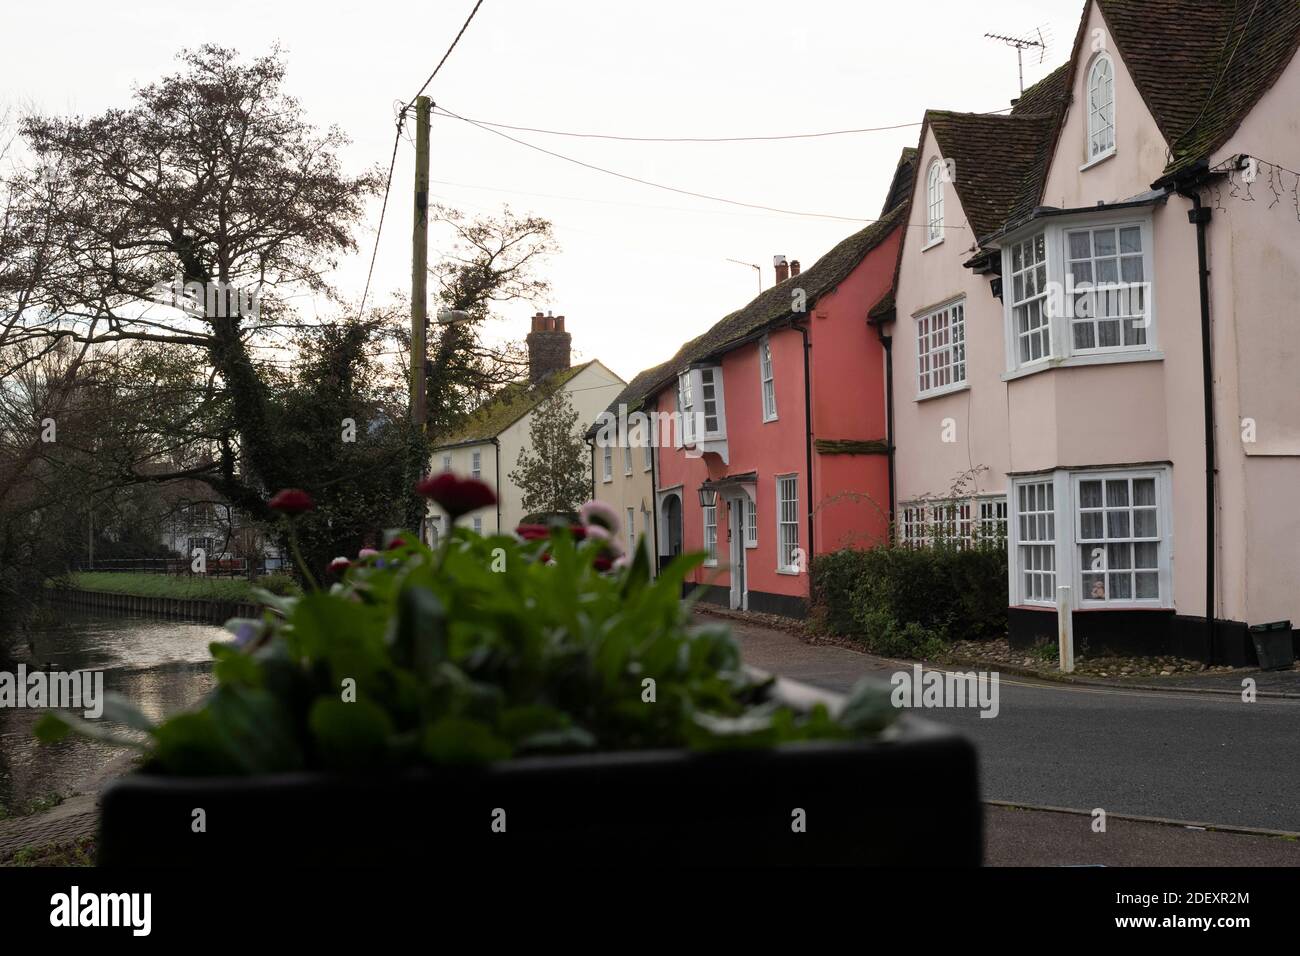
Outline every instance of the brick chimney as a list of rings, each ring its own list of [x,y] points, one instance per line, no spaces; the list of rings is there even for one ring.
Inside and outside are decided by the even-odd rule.
[[[782,282],[789,278],[790,274],[790,267],[784,255],[774,255],[775,281],[778,283]]]
[[[531,330],[526,337],[529,359],[529,381],[535,384],[554,372],[567,370],[571,363],[570,351],[571,335],[565,331],[565,316],[552,316],[549,312],[544,315],[539,311],[532,318]]]
[[[801,268],[799,260],[791,260],[790,265],[790,277],[796,277],[800,274]]]

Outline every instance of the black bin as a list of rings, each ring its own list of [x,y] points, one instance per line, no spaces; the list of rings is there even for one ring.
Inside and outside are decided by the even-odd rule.
[[[1249,628],[1261,670],[1277,670],[1291,668],[1294,662],[1294,652],[1291,622],[1287,620],[1251,626]]]

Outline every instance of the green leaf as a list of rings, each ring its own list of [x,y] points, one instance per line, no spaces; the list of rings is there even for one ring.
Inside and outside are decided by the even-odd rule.
[[[360,699],[350,703],[336,697],[319,697],[311,708],[309,723],[317,746],[328,767],[339,770],[352,771],[381,765],[386,759],[389,739],[393,733],[393,726],[386,712],[370,700]]]
[[[511,753],[511,747],[506,741],[497,736],[487,724],[476,720],[452,717],[440,720],[427,729],[422,740],[422,750],[427,757],[439,764],[475,764],[507,759]]]
[[[898,717],[898,710],[893,706],[890,686],[865,677],[855,685],[838,717],[839,724],[852,732],[862,735],[878,732],[893,723]]]

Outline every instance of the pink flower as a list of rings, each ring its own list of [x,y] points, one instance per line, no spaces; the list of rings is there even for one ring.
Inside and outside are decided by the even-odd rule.
[[[617,535],[620,528],[620,522],[617,512],[612,506],[597,500],[591,500],[581,506],[579,513],[580,520],[589,530],[593,527],[602,527],[612,535]]]
[[[268,505],[270,509],[292,517],[314,510],[315,502],[308,493],[300,489],[291,488],[282,490],[270,499]]]
[[[371,548],[362,548],[358,554],[358,560],[361,560],[378,555],[380,552]]]
[[[332,560],[328,567],[329,572],[333,574],[342,574],[350,567],[352,563],[347,557],[339,556]]]
[[[453,522],[462,515],[495,504],[497,499],[491,487],[476,478],[461,478],[449,472],[444,472],[438,475],[423,479],[416,486],[417,493],[434,501],[448,514]]]

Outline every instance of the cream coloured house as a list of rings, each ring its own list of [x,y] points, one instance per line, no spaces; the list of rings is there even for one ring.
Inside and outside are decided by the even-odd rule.
[[[1023,95],[1008,116],[927,112],[920,140],[918,172],[892,309],[873,317],[892,333],[899,535],[912,545],[991,527],[1007,535],[1012,644],[1055,638],[1057,599],[1070,598],[1077,645],[1241,663],[1255,660],[1246,625],[1300,619],[1300,561],[1300,309],[1300,128],[1295,105],[1300,99],[1300,6],[1292,0],[1263,0],[1250,14],[1229,3],[1093,0],[1084,11],[1070,61]]]
[[[430,472],[451,471],[459,475],[477,477],[493,487],[498,497],[497,507],[472,513],[459,522],[485,534],[512,530],[524,519],[523,492],[509,477],[516,468],[520,450],[529,444],[532,413],[557,391],[564,390],[578,415],[579,428],[585,429],[626,385],[624,381],[596,359],[576,366],[570,366],[571,335],[565,330],[564,316],[543,316],[539,313],[533,317],[533,328],[527,337],[530,365],[528,381],[508,386],[474,412],[458,430],[433,449]],[[433,537],[447,530],[447,516],[435,506],[430,506],[429,537]]]

